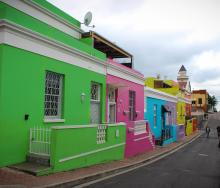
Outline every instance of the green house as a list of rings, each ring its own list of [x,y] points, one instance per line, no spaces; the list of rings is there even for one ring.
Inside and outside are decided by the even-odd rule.
[[[0,167],[22,163],[28,160],[33,162],[35,158],[41,158],[43,163],[48,166],[47,170],[36,172],[37,175],[87,166],[107,161],[122,159],[124,154],[125,128],[124,123],[114,124],[104,124],[105,120],[106,98],[106,54],[94,49],[89,41],[81,38],[84,32],[81,28],[81,23],[51,4],[44,0],[36,0],[26,1],[18,0],[14,1],[2,0],[0,3],[0,149],[1,153],[0,158]]]

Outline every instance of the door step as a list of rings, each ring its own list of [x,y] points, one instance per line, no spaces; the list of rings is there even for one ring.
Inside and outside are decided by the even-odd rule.
[[[32,163],[34,163],[45,166],[50,166],[50,158],[49,156],[45,156],[34,154],[28,154],[27,157],[27,162]]]
[[[51,168],[50,166],[47,166],[34,163],[29,162],[25,162],[23,163],[22,163],[10,166],[9,167],[16,170],[26,172],[33,175],[38,176],[44,175],[49,173]]]

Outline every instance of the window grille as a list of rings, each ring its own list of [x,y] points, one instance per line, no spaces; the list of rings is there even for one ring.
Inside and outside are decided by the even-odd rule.
[[[92,83],[91,86],[91,100],[98,101],[100,101],[100,86],[98,84]]]
[[[97,128],[97,144],[102,144],[106,142],[106,132],[107,126],[105,125],[98,125]]]
[[[135,91],[129,91],[129,119],[130,121],[134,121],[135,119],[136,114],[135,107]]]
[[[91,100],[90,105],[91,103],[90,120],[91,118],[90,122],[92,123],[96,123],[95,124],[101,123],[100,112],[100,85],[95,83],[91,83]]]
[[[57,118],[61,118],[61,107],[62,89],[63,79],[63,75],[52,72],[47,71],[46,73],[45,86],[45,100],[44,105],[45,109],[44,112],[44,116],[49,119]]]

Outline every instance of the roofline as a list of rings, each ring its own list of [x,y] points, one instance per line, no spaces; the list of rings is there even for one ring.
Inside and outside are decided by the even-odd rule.
[[[133,58],[133,55],[129,53],[117,45],[107,39],[99,34],[93,31],[88,31],[90,32],[86,32],[81,35],[83,36],[95,38],[103,42],[104,43],[108,44],[110,46],[116,50],[118,50],[118,51],[126,56]]]

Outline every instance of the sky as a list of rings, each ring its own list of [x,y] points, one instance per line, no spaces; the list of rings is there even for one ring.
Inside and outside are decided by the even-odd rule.
[[[219,9],[220,5],[220,0],[128,0],[79,0],[47,0],[81,22],[83,22],[84,16],[90,10],[93,15],[91,25],[95,24],[95,28],[81,27],[86,31],[91,30],[95,31],[124,49],[134,55],[134,67],[147,77],[159,74],[164,78],[176,80],[178,71],[182,65],[184,65],[190,78],[192,89],[207,89],[210,95],[215,95],[219,101],[218,110],[220,110],[220,22],[219,24],[220,13]]]

